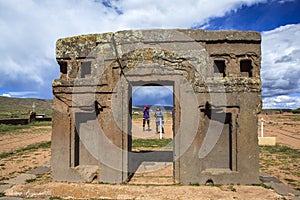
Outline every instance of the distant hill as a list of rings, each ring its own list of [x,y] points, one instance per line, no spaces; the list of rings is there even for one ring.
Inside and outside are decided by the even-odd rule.
[[[28,115],[31,110],[32,112],[32,108],[33,102],[35,105],[35,110],[37,114],[46,114],[46,117],[51,117],[52,115],[52,100],[48,100],[32,98],[18,98],[4,97],[0,96],[0,119],[15,118],[28,118]]]
[[[300,114],[300,108],[296,109],[292,111],[294,114]]]
[[[144,105],[135,105],[137,106],[132,106],[132,110],[135,111],[142,111],[144,109]],[[173,106],[161,106],[160,107],[164,109],[162,110],[171,111],[173,110]],[[152,108],[153,109],[157,108],[156,107],[156,105],[149,105],[150,109]]]
[[[298,109],[264,109],[262,110],[262,114],[280,114],[284,112],[292,113],[296,114],[300,114],[300,108],[296,108]]]

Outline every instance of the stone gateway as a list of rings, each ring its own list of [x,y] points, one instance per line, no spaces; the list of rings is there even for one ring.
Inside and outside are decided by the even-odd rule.
[[[261,111],[261,88],[260,73],[261,51],[261,36],[258,32],[187,30],[137,30],[135,31],[122,31],[114,33],[94,34],[59,39],[56,44],[56,58],[60,68],[60,78],[53,81],[54,104],[53,113],[52,154],[51,161],[53,180],[57,181],[121,183],[129,181],[142,161],[149,160],[156,162],[173,162],[173,177],[175,182],[184,184],[197,183],[204,184],[210,182],[217,184],[250,184],[259,182],[259,154],[257,134],[258,115]],[[134,86],[173,86],[174,105],[173,114],[173,151],[156,151],[145,153],[132,152],[132,90]]]

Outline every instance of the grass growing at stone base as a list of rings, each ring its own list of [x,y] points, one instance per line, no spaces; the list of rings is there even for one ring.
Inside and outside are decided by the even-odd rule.
[[[49,200],[64,200],[60,197],[50,197]]]
[[[260,170],[272,175],[276,176],[278,174],[282,174],[281,177],[277,177],[277,178],[293,187],[295,189],[300,190],[300,150],[277,144],[276,146],[270,146],[260,147]]]
[[[0,135],[3,134],[9,133],[13,133],[18,132],[18,130],[22,129],[26,129],[36,126],[49,126],[53,123],[50,121],[45,121],[43,122],[34,122],[29,124],[23,125],[16,125],[4,124],[0,124]]]
[[[275,189],[271,186],[268,186],[262,182],[258,183],[260,184],[251,184],[254,186],[258,186],[268,189]]]
[[[172,139],[168,138],[170,139],[136,139],[132,140],[132,149],[147,150],[153,150],[165,147],[168,148],[172,148]]]

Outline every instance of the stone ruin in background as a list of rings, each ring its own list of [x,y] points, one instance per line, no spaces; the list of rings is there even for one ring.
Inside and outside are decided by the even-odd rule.
[[[58,40],[56,46],[56,58],[60,68],[61,78],[53,81],[54,104],[53,114],[52,157],[51,161],[53,180],[75,182],[89,182],[96,180],[100,182],[115,183],[125,183],[143,161],[150,160],[155,162],[166,161],[173,162],[174,181],[181,184],[197,183],[204,184],[208,182],[219,184],[237,183],[248,184],[259,182],[259,154],[257,134],[258,114],[261,110],[261,89],[260,72],[261,50],[261,35],[255,32],[190,30],[138,30],[134,31],[122,31],[114,33],[95,34],[71,37]],[[172,86],[174,95],[173,152],[159,151],[147,153],[136,153],[131,150],[132,139],[131,126],[132,86],[153,85]]]

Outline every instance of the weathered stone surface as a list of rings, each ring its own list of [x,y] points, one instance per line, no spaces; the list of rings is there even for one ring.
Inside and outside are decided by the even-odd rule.
[[[263,172],[261,172],[260,175],[260,180],[266,184],[267,186],[271,186],[278,194],[282,195],[291,199],[299,199],[300,193],[300,192],[294,189],[283,183],[277,178]]]
[[[22,184],[26,183],[26,180],[35,179],[36,177],[36,175],[32,174],[22,174],[12,179],[10,179],[6,181],[5,182],[5,183],[10,184]]]
[[[113,35],[113,33],[107,33],[103,34],[96,34],[84,35],[73,37],[63,38],[65,39],[60,39],[56,42],[56,46],[58,47],[56,52],[56,56],[58,59],[63,58],[69,59],[74,58],[84,58],[88,56],[91,52],[93,48],[94,48],[98,45],[96,44],[101,44],[110,43]]]
[[[98,179],[99,175],[99,167],[94,165],[81,165],[83,166],[79,166],[75,167],[76,172],[87,182],[89,183],[93,181]]]
[[[128,175],[134,172],[136,162],[131,151],[131,133],[130,104],[133,86],[154,85],[172,86],[175,98],[174,109],[174,148],[173,153],[174,171],[174,180],[183,184],[196,183],[204,184],[208,182],[221,183],[233,183],[250,184],[259,182],[258,164],[257,114],[261,112],[261,91],[260,70],[261,52],[260,48],[261,36],[258,32],[225,31],[184,30],[136,30],[113,33],[97,34],[71,37],[57,40],[56,57],[61,69],[61,78],[53,81],[54,104],[53,117],[52,152],[52,168],[54,180],[67,181],[91,181],[97,177],[100,182],[119,183],[128,180]]]
[[[23,198],[13,197],[0,197],[0,200],[23,200]]]
[[[192,38],[197,41],[206,41],[204,42],[214,41],[214,42],[218,41],[222,42],[227,41],[240,41],[244,42],[247,41],[251,41],[259,43],[261,42],[261,36],[258,32],[250,31],[245,32],[243,31],[215,31],[195,30],[181,30],[179,29],[178,31],[184,32]]]
[[[2,193],[6,190],[12,187],[14,185],[10,184],[3,184],[5,185],[0,185],[0,193]]]
[[[50,167],[45,166],[41,166],[39,167],[38,167],[28,172],[28,174],[39,175],[44,174],[50,171]]]
[[[193,186],[166,186],[140,185],[136,186],[132,185],[122,185],[100,184],[69,183],[68,183],[49,183],[45,184],[28,184],[15,186],[6,192],[6,195],[13,196],[19,195],[27,199],[30,197],[34,199],[48,199],[51,197],[60,197],[63,199],[113,199],[111,200],[120,199],[152,199],[156,200],[165,199],[191,199],[195,200],[208,199],[282,199],[283,197],[277,194],[272,190],[256,186],[250,186],[234,185],[235,192],[231,191],[230,186],[221,187]]]

